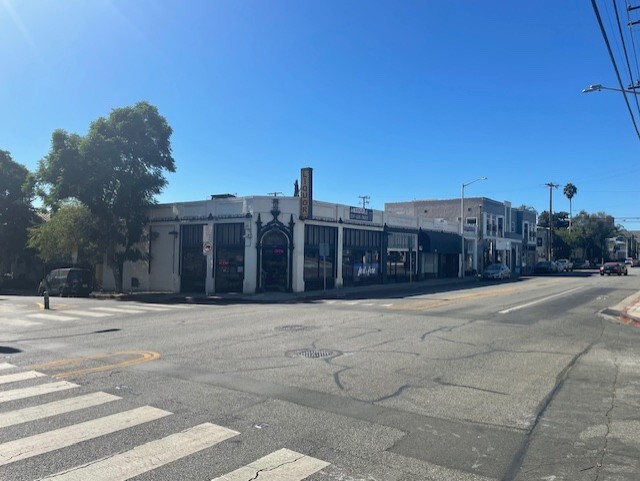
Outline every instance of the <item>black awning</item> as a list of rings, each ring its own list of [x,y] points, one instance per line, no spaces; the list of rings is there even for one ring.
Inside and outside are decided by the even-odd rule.
[[[420,241],[424,252],[436,252],[444,254],[460,254],[462,249],[461,244],[461,238],[459,234],[431,231],[422,231]]]

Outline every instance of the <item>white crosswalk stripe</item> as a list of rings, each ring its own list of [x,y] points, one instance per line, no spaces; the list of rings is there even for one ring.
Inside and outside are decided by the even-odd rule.
[[[97,312],[93,310],[86,310],[82,311],[78,310],[64,310],[63,312],[68,315],[78,316],[83,317],[107,317],[112,315],[111,313],[103,312]]]
[[[64,381],[59,381],[30,387],[0,392],[0,403],[29,398],[75,388],[79,387],[78,385]]]
[[[177,310],[191,309],[197,306],[173,304],[169,305],[151,304],[130,304],[114,306],[113,305],[97,306],[88,307],[84,309],[79,306],[74,306],[68,310],[63,307],[55,310],[42,310],[38,312],[12,312],[4,313],[0,318],[0,325],[9,328],[13,327],[20,328],[26,328],[40,326],[44,325],[49,326],[54,322],[64,322],[77,321],[106,318],[112,317],[117,319],[119,315],[148,315],[154,313],[159,313]]]
[[[43,374],[36,371],[25,371],[27,372],[22,372],[5,375],[0,376],[0,385],[5,384],[27,380],[47,376]]]
[[[330,463],[286,449],[281,449],[226,475],[216,478],[211,481],[245,481],[251,479],[257,479],[256,473],[259,472],[259,479],[262,481],[300,481],[329,465]]]
[[[27,314],[27,317],[46,320],[59,321],[63,322],[75,320],[77,318],[51,313],[36,313],[34,314]]]
[[[94,311],[117,314],[136,314],[144,312],[143,310],[134,309],[130,308],[121,308],[101,307],[95,307],[90,310]]]
[[[124,481],[214,445],[239,434],[235,431],[209,423],[205,423],[186,430],[180,433],[173,434],[159,440],[150,442],[123,453],[60,473],[43,478],[43,480],[70,481]]]
[[[140,445],[121,453],[115,446],[113,454],[54,474],[41,473],[40,481],[125,481],[187,457],[240,435],[237,431],[211,423],[203,423]],[[171,412],[147,405],[69,425],[64,427],[16,439],[0,444],[0,467],[51,453],[144,424],[155,422],[172,415]],[[214,480],[215,481],[243,481],[255,478],[258,472],[262,481],[302,481],[331,463],[286,449],[281,449]],[[0,429],[29,423],[46,422],[55,416],[64,416],[81,410],[94,408],[123,399],[118,396],[100,391],[46,402],[0,413]],[[0,391],[0,403],[58,393],[80,386],[65,381],[48,382],[35,386],[4,391]],[[42,380],[47,376],[34,370],[0,375],[0,385],[23,380]],[[17,366],[0,362],[0,370],[13,369]],[[25,428],[26,433],[32,430]]]
[[[153,312],[157,312],[168,311],[172,309],[172,306],[167,306],[165,307],[159,306],[141,305],[137,304],[132,308],[139,310],[149,311]]]
[[[0,444],[0,466],[9,464],[76,444],[168,416],[173,413],[149,406],[144,406],[139,408],[62,428]]]
[[[6,326],[25,327],[29,327],[33,326],[42,325],[42,322],[20,319],[10,319],[6,318],[1,320],[0,319],[0,324]]]
[[[21,424],[27,422],[38,420],[87,408],[122,399],[121,398],[104,392],[98,392],[56,401],[41,405],[21,409],[4,413],[0,413],[0,428]]]

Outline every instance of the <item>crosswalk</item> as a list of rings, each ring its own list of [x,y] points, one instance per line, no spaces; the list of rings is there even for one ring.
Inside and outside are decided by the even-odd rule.
[[[41,456],[57,456],[65,450],[81,443],[118,434],[135,426],[152,425],[172,416],[172,412],[148,405],[124,409],[112,414],[103,415],[42,432],[27,429],[33,423],[47,423],[54,418],[65,420],[73,413],[91,410],[107,404],[117,406],[122,397],[100,391],[86,393],[60,399],[39,402],[39,397],[82,387],[65,381],[53,382],[44,374],[34,371],[24,371],[8,363],[0,363],[0,432],[6,428],[25,426],[23,436],[0,443],[0,470],[8,469],[12,464],[34,459],[41,464]],[[64,470],[39,476],[38,480],[73,481],[124,481],[160,468],[241,435],[238,431],[208,422],[204,422],[178,432],[170,433],[123,451],[110,444],[111,454]],[[264,481],[301,481],[327,467],[331,463],[283,448],[225,474],[210,472],[206,478],[215,481],[241,481],[258,478]],[[4,402],[29,399],[29,405],[12,410],[2,410]],[[11,386],[22,382],[39,384],[23,387]],[[50,462],[49,466],[60,466],[59,462]],[[212,462],[210,469],[214,470],[217,463]],[[160,425],[157,430],[165,430]]]
[[[93,306],[82,310],[77,308],[67,309],[63,308],[55,310],[43,310],[36,312],[31,312],[23,310],[10,313],[5,311],[0,316],[0,326],[9,328],[13,327],[22,328],[36,327],[44,325],[50,325],[53,323],[65,323],[89,319],[105,319],[142,314],[160,313],[185,309],[192,309],[194,306],[180,304],[162,305],[140,305],[136,304],[132,305],[114,307],[104,306]]]

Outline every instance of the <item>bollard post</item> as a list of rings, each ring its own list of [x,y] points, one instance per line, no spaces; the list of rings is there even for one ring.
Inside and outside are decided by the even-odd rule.
[[[49,295],[48,290],[45,290],[44,293],[44,309],[48,310],[50,309],[49,300]]]

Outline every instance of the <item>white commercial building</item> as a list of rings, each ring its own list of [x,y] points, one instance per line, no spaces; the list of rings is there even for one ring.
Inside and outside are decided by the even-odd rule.
[[[236,197],[230,195],[216,196],[204,201],[156,205],[148,213],[148,239],[142,249],[148,253],[148,260],[125,264],[123,286],[125,291],[200,292],[204,293],[281,291],[296,292],[337,288],[356,285],[414,281],[431,277],[457,277],[460,249],[459,224],[428,218],[424,215],[410,216],[344,205],[314,201],[307,189],[303,172],[303,185],[299,196],[285,197],[260,196]],[[113,274],[106,268],[103,273],[103,289],[114,289]]]

